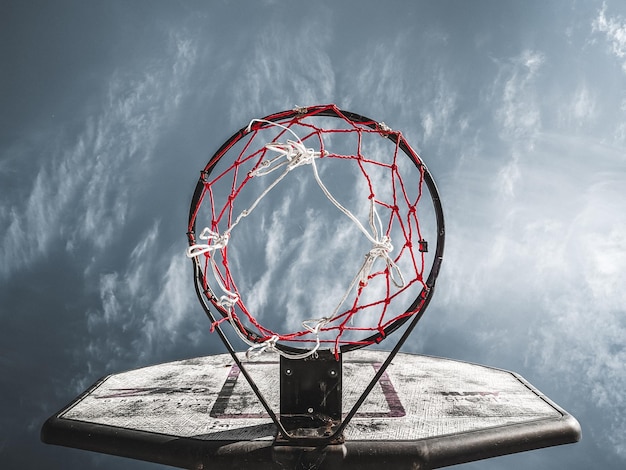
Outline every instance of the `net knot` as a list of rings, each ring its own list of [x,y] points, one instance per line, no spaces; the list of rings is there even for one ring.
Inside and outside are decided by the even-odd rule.
[[[201,243],[192,245],[187,248],[186,254],[188,258],[193,258],[226,247],[229,239],[229,232],[222,235],[209,229],[208,227],[205,227],[199,235],[199,239],[208,241],[210,243],[201,244]]]
[[[279,339],[279,335],[273,335],[265,341],[259,344],[254,345],[249,348],[246,352],[246,359],[254,359],[266,352],[281,352],[276,348],[276,344]]]
[[[387,125],[383,122],[379,122],[381,123],[378,123],[378,128],[382,131],[388,133],[392,132],[392,129]]]
[[[212,334],[218,326],[223,322],[227,320],[227,318],[225,317],[215,321],[214,320],[211,324],[210,331]]]
[[[234,306],[239,300],[239,295],[235,293],[231,292],[227,292],[226,294],[221,296],[217,302],[217,304],[226,310],[231,310]]]
[[[376,240],[369,252],[366,254],[365,259],[359,274],[359,280],[362,285],[366,285],[370,274],[377,259],[382,258],[385,262],[389,271],[391,280],[397,288],[401,288],[405,286],[405,281],[400,269],[389,254],[393,250],[393,246],[391,240],[388,236],[384,236],[380,239]]]
[[[307,148],[301,141],[287,140],[287,143],[270,143],[265,145],[265,148],[279,154],[270,160],[265,160],[256,168],[250,171],[250,177],[266,175],[280,168],[285,167],[285,172],[289,172],[296,167],[311,163],[314,159],[321,156],[323,152],[316,151],[312,148]]]
[[[302,324],[303,328],[304,328],[310,332],[317,335],[323,327],[329,323],[330,318],[326,317],[323,317],[319,319],[312,319],[303,321]]]
[[[304,106],[296,106],[293,108],[293,112],[294,111],[300,115],[306,114],[308,112],[308,108]]]

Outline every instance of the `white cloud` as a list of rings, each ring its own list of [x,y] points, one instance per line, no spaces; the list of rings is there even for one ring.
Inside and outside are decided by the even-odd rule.
[[[172,117],[192,68],[195,55],[192,42],[172,36],[172,56],[155,63],[144,63],[134,70],[117,71],[108,84],[108,98],[97,112],[85,118],[85,125],[76,137],[69,136],[69,130],[63,130],[64,135],[56,145],[50,145],[49,136],[38,136],[29,150],[30,156],[43,162],[36,169],[36,174],[27,180],[31,185],[29,194],[24,198],[26,202],[15,201],[11,207],[0,212],[0,221],[7,229],[1,240],[2,274],[6,276],[13,270],[33,263],[39,256],[46,255],[55,243],[65,240],[67,250],[73,251],[79,247],[88,247],[99,252],[109,245],[124,225],[131,208],[131,200],[134,189],[132,180],[144,172],[143,165],[151,158],[162,128]]]
[[[190,335],[187,326],[197,318],[190,314],[196,302],[191,289],[192,282],[190,264],[181,246],[174,246],[169,251],[155,254],[160,245],[156,235],[160,224],[156,223],[145,231],[144,236],[135,247],[124,270],[99,275],[100,306],[87,312],[87,320],[89,335],[86,361],[98,362],[107,357],[107,370],[115,369],[121,362],[135,364],[145,363],[156,355],[172,348]]]
[[[243,230],[252,230],[259,239],[255,246],[264,248],[262,251],[264,260],[263,273],[248,290],[241,292],[242,296],[252,315],[259,319],[264,317],[263,312],[267,307],[270,311],[275,305],[275,296],[280,296],[284,291],[277,285],[284,285],[287,280],[286,274],[282,271],[283,267],[281,262],[284,258],[286,252],[294,252],[294,240],[286,240],[286,232],[285,221],[289,219],[289,213],[291,205],[291,198],[284,198],[279,206],[274,210],[268,207],[270,203],[265,206],[270,222],[267,228],[261,230],[248,223]],[[239,272],[246,272],[251,262],[249,258],[238,262]]]
[[[545,61],[544,54],[536,51],[526,50],[502,67],[494,89],[494,99],[498,106],[496,113],[497,121],[504,139],[512,139],[519,142],[523,141],[527,149],[532,149],[534,139],[541,127],[541,114],[534,85],[538,74]]]
[[[622,62],[621,65],[622,69],[626,74],[626,60],[623,59],[626,57],[626,20],[620,16],[607,17],[607,6],[605,2],[598,13],[598,16],[592,21],[592,28],[594,32],[604,33],[609,44],[611,53]]]
[[[110,274],[105,274],[100,277],[100,294],[102,305],[102,317],[105,324],[110,324],[119,321],[120,311],[120,304],[115,293],[118,282],[118,273],[112,273]]]
[[[459,98],[454,85],[455,76],[442,66],[435,53],[445,41],[444,34],[434,31],[424,31],[418,46],[429,50],[429,54],[433,59],[427,63],[417,62],[416,42],[407,32],[399,31],[386,43],[365,43],[364,48],[368,54],[356,55],[348,58],[349,76],[344,77],[349,86],[343,91],[340,105],[349,109],[355,103],[361,104],[366,96],[367,110],[366,115],[385,122],[393,128],[402,130],[417,151],[423,146],[431,145],[458,139],[456,128],[458,118]]]
[[[597,94],[587,82],[580,84],[577,89],[567,94],[565,102],[559,110],[559,118],[566,128],[572,128],[577,132],[583,127],[587,126],[595,121],[599,114],[599,108]]]
[[[515,191],[507,198],[499,197],[495,190],[463,192],[468,200],[461,207],[447,204],[449,224],[445,262],[435,303],[446,308],[439,319],[448,336],[462,338],[465,357],[495,365],[506,364],[526,369],[546,383],[550,383],[560,391],[559,400],[578,404],[590,416],[616,416],[602,424],[617,453],[624,457],[626,451],[621,438],[626,431],[624,390],[626,386],[626,291],[622,288],[626,281],[626,204],[623,197],[626,180],[622,149],[605,146],[586,138],[541,133],[536,139],[535,151],[517,160]],[[468,165],[461,177],[467,179],[478,178],[477,187],[488,187],[499,169]],[[595,425],[595,419],[589,419],[587,426]]]
[[[573,105],[572,109],[573,113],[572,113],[575,118],[580,121],[585,121],[591,118],[593,118],[596,113],[596,102],[589,87],[585,86],[581,86],[577,91],[572,101]]]
[[[517,153],[514,153],[508,163],[503,167],[499,171],[495,181],[499,193],[507,197],[511,197],[515,196],[515,189],[521,177],[521,172],[519,164],[519,157]]]
[[[175,344],[182,325],[188,319],[187,315],[195,304],[196,300],[191,294],[191,278],[190,261],[176,249],[170,255],[166,271],[158,281],[156,289],[158,294],[151,306],[151,310],[154,315],[155,329],[149,334],[151,343],[155,343],[154,335],[157,335],[156,342],[166,342],[170,344]]]
[[[147,269],[153,256],[158,255],[156,254],[160,225],[160,221],[155,221],[152,226],[148,228],[138,243],[133,249],[129,257],[128,266],[130,266],[130,271],[126,277],[125,283],[133,300],[146,296],[145,289],[145,284],[146,280],[150,275]]]
[[[430,113],[425,113],[422,117],[422,125],[424,132],[424,139],[427,140],[432,136],[434,129],[434,118],[432,114]]]
[[[228,88],[233,94],[231,113],[231,119],[235,126],[242,126],[252,117],[260,117],[259,113],[267,113],[295,107],[332,102],[335,88],[335,72],[329,56],[324,49],[331,44],[333,32],[328,23],[321,18],[330,13],[318,8],[319,20],[313,21],[309,18],[300,18],[295,22],[275,17],[254,34],[246,36],[246,44],[234,69],[233,82],[228,84]],[[285,47],[285,41],[289,41],[289,47]]]
[[[523,175],[522,170],[523,162],[534,150],[535,143],[542,130],[541,108],[537,86],[539,73],[545,62],[545,56],[540,52],[525,49],[522,53],[501,64],[497,75],[488,96],[488,101],[495,109],[494,124],[504,145],[503,150],[507,156],[501,160],[497,159],[490,164],[499,168],[489,184],[497,190],[499,196],[510,198],[515,196],[518,184],[522,181]]]
[[[432,138],[443,140],[448,138],[449,131],[455,120],[455,116],[457,109],[457,97],[455,92],[450,86],[442,73],[438,73],[434,81],[433,85],[436,89],[432,91],[432,97],[424,105],[421,110],[422,126],[424,130],[423,138],[421,144],[424,145]]]
[[[291,241],[285,239],[286,230],[284,223],[290,211],[291,203],[292,199],[288,197],[284,197],[279,207],[275,210],[271,211],[271,224],[262,236],[266,237],[265,261],[269,270],[273,270],[276,266],[276,262],[280,257],[281,252],[286,249],[285,245]]]

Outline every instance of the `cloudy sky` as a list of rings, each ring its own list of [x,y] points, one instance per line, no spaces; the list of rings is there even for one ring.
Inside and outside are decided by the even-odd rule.
[[[460,359],[515,370],[578,418],[584,431],[582,443],[460,466],[465,469],[622,469],[626,463],[626,203],[626,5],[619,1],[530,1],[346,2],[20,1],[3,0],[0,4],[0,307],[0,358],[2,399],[0,405],[0,465],[4,468],[157,468],[153,465],[40,444],[38,432],[43,421],[102,375],[135,367],[222,351],[194,297],[189,261],[184,255],[187,210],[199,170],[220,144],[249,120],[298,105],[330,103],[381,120],[402,131],[429,166],[439,186],[446,215],[446,253],[436,295],[406,350]]]

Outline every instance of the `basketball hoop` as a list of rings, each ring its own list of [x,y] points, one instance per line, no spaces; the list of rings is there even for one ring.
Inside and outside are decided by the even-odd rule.
[[[286,468],[320,470],[363,468],[436,468],[580,440],[580,424],[516,374],[484,366],[399,352],[431,300],[442,258],[444,239],[443,213],[435,184],[426,166],[401,135],[384,124],[328,105],[294,109],[253,120],[223,144],[203,169],[192,200],[189,218],[187,255],[193,262],[196,295],[229,354],[173,362],[106,376],[43,424],[42,441],[187,468]],[[264,361],[246,360],[232,345],[221,324],[229,325],[248,346],[248,359],[269,350],[281,355]],[[367,351],[360,349],[384,340],[404,324],[391,351]]]
[[[224,143],[203,169],[192,199],[189,217],[187,256],[193,260],[196,289],[200,302],[212,321],[213,329],[225,320],[249,347],[248,355],[270,350],[293,359],[307,358],[321,347],[332,349],[335,355],[380,342],[411,318],[422,315],[430,300],[442,259],[444,240],[443,212],[435,184],[425,164],[400,133],[377,121],[339,109],[333,104],[285,111],[253,120]],[[256,232],[266,245],[260,242],[254,259],[259,258],[271,242],[284,234],[261,231],[267,219],[275,216],[277,204],[289,204],[303,184],[308,191],[298,206],[294,203],[282,214],[287,223],[294,214],[309,211],[326,226],[315,225],[320,232],[340,227],[351,235],[344,246],[319,238],[319,267],[330,260],[341,263],[341,287],[303,307],[295,329],[285,331],[260,320],[263,316],[251,306],[250,293],[243,289],[241,277],[255,270],[255,260],[242,261],[248,254],[246,233]],[[278,326],[293,325],[294,310],[274,303],[271,315],[284,314]],[[331,274],[319,269],[323,279]],[[297,254],[292,254],[291,264],[298,260]],[[211,307],[219,314],[212,318]]]

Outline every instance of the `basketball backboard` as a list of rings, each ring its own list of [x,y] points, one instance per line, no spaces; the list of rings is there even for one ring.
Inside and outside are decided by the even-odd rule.
[[[47,443],[77,448],[192,469],[256,468],[261,469],[291,468],[295,469],[376,468],[388,463],[394,468],[429,469],[556,445],[576,442],[580,437],[580,426],[576,420],[517,374],[503,370],[448,359],[400,353],[393,360],[344,431],[345,441],[341,444],[321,446],[276,445],[276,429],[230,355],[224,354],[162,364],[110,375],[98,381],[82,395],[47,421],[42,430],[42,440]],[[342,395],[345,410],[351,407],[389,353],[378,351],[363,350],[344,354]],[[278,407],[280,374],[279,361],[270,355],[268,359],[244,362],[257,385],[273,407]]]

